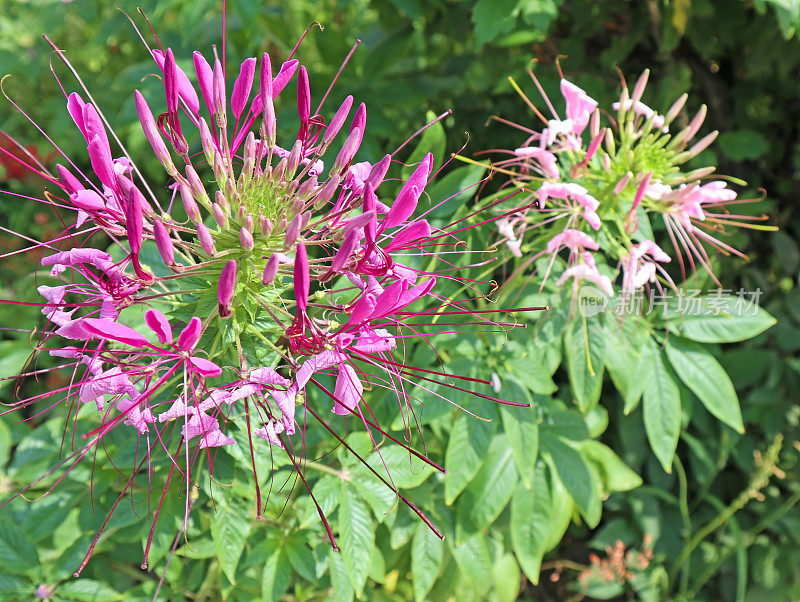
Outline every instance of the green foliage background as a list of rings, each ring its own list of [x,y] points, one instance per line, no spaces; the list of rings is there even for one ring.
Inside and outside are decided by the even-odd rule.
[[[227,56],[252,57],[265,50],[284,57],[309,23],[320,21],[325,31],[312,30],[301,48],[314,92],[325,89],[356,38],[363,41],[334,91],[334,102],[349,92],[368,104],[369,124],[363,156],[375,156],[396,147],[426,121],[426,113],[453,109],[441,135],[425,140],[444,157],[470,140],[465,155],[487,148],[515,148],[516,132],[486,119],[495,114],[524,125],[533,119],[506,79],[514,75],[531,98],[537,98],[523,71],[536,58],[538,75],[549,92],[557,91],[556,58],[567,76],[596,98],[613,99],[618,85],[617,67],[632,81],[644,67],[652,70],[645,102],[661,108],[688,90],[690,111],[707,102],[710,113],[704,130],[720,129],[720,141],[696,160],[748,181],[750,195],[767,190],[766,209],[780,232],[736,237],[752,261],[723,260],[718,273],[728,289],[763,290],[762,303],[778,324],[746,343],[711,343],[710,350],[730,376],[741,402],[746,434],[740,435],[702,411],[699,399],[670,377],[684,416],[674,472],[666,474],[643,440],[641,409],[628,416],[617,380],[591,384],[603,401],[591,411],[578,412],[569,343],[548,359],[548,329],[517,336],[500,349],[492,340],[445,341],[447,364],[457,373],[498,371],[519,398],[534,401],[533,415],[513,414],[489,405],[469,408],[494,420],[484,424],[432,401],[423,415],[428,453],[451,471],[445,478],[409,464],[406,455],[387,451],[397,482],[446,532],[443,544],[339,448],[336,471],[315,473],[313,488],[335,522],[344,552],[332,555],[305,494],[274,491],[262,522],[253,521],[248,478],[233,456],[222,454],[216,471],[232,490],[212,504],[210,491],[201,492],[187,543],[181,538],[158,591],[171,546],[182,525],[182,501],[173,496],[157,531],[149,571],[140,571],[145,507],[120,506],[82,579],[69,578],[116,496],[121,477],[99,456],[90,493],[91,466],[75,472],[50,496],[34,504],[18,502],[0,512],[0,598],[28,600],[39,584],[55,585],[54,599],[86,600],[143,599],[277,599],[462,600],[560,600],[585,593],[591,599],[798,599],[800,557],[797,448],[800,329],[800,253],[795,202],[800,190],[800,41],[800,5],[792,0],[665,0],[592,2],[588,0],[334,0],[285,2],[232,0],[227,17]],[[0,0],[0,74],[12,73],[2,88],[73,157],[86,158],[49,67],[49,48],[38,35],[43,32],[64,49],[133,155],[151,157],[133,111],[132,89],[139,86],[159,97],[151,63],[118,5],[134,17],[138,5],[149,15],[162,41],[186,60],[194,49],[221,43],[222,16],[218,2],[177,0],[108,3],[88,0]],[[6,415],[0,425],[0,491],[7,495],[53,466],[64,420],[19,424]],[[653,538],[654,560],[625,584],[576,580],[576,570],[617,540],[639,549],[646,534]],[[3,197],[1,225],[41,236],[53,227],[34,204]],[[27,338],[7,333],[0,343],[0,376],[15,375],[31,351]],[[2,111],[3,129],[47,158],[51,149],[9,104]],[[4,264],[2,298],[33,298],[29,265]],[[0,304],[0,324],[34,322],[39,312]],[[463,168],[435,190],[440,195],[456,192],[476,174]],[[769,448],[785,477],[767,479],[771,463],[756,465],[754,450],[769,460]],[[36,182],[15,180],[7,170],[2,185],[11,192],[27,192]],[[355,432],[347,441],[357,450],[369,450],[369,441]],[[155,182],[163,177],[156,162],[140,164]],[[14,380],[0,381],[0,396],[10,400]],[[278,483],[289,474],[276,455]],[[62,65],[57,75],[74,87]],[[123,450],[130,440],[109,441]],[[386,402],[385,420],[395,420]]]

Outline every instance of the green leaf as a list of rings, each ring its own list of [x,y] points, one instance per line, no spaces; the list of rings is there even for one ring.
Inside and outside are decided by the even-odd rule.
[[[555,437],[549,433],[542,433],[541,440],[543,451],[549,455],[556,473],[561,482],[572,497],[579,511],[588,525],[593,528],[598,524],[601,516],[602,506],[598,476],[594,468],[588,465],[579,452],[559,438]]]
[[[265,600],[279,600],[287,590],[290,584],[291,578],[291,566],[285,550],[280,545],[268,559],[264,567],[262,575],[262,595]]]
[[[547,550],[548,537],[552,524],[553,505],[544,462],[538,462],[535,469],[532,490],[517,487],[511,502],[510,527],[512,546],[525,574],[534,584],[538,584],[540,570],[542,559]]]
[[[738,397],[730,379],[722,367],[706,349],[694,342],[671,337],[665,346],[666,354],[676,373],[689,389],[694,392],[710,413],[732,428],[743,434],[744,428]]]
[[[456,561],[463,578],[470,583],[478,594],[484,594],[490,587],[490,581],[487,577],[491,573],[492,563],[488,542],[485,533],[476,533],[464,541],[455,543],[449,538],[451,553]]]
[[[477,46],[480,47],[487,42],[512,29],[516,21],[517,0],[478,0],[473,9],[472,18],[474,25]]]
[[[763,134],[755,130],[745,128],[722,133],[717,139],[717,143],[725,154],[734,161],[738,162],[746,160],[753,160],[759,158],[769,150],[769,142]]]
[[[564,337],[564,344],[568,376],[573,395],[581,411],[585,413],[594,407],[599,401],[602,385],[604,367],[603,356],[603,335],[597,320],[588,320],[584,318],[573,321],[570,330]]]
[[[627,491],[639,487],[642,483],[642,479],[622,461],[612,449],[598,441],[586,440],[577,444],[582,455],[597,466],[598,470],[608,492],[621,491]]]
[[[674,315],[670,325],[675,324],[678,334],[694,341],[708,343],[726,343],[747,340],[763,332],[775,324],[777,320],[761,308],[749,303],[755,299],[726,295],[709,295],[694,300],[690,297],[683,301],[685,314]]]
[[[521,584],[521,577],[519,565],[512,554],[507,553],[493,563],[493,580],[495,593],[498,597],[500,602],[512,602],[517,599]]]
[[[387,468],[394,484],[399,488],[411,488],[418,487],[436,470],[398,445],[381,446],[367,457],[367,463],[385,477]],[[374,475],[369,477],[375,479]]]
[[[342,554],[331,550],[328,556],[328,564],[331,578],[332,594],[329,598],[332,602],[351,602],[354,597],[353,587],[347,570],[343,561]]]
[[[444,481],[445,485],[445,502],[450,505],[477,473],[484,461],[490,445],[494,431],[492,425],[482,422],[471,416],[460,414],[456,420],[450,435],[445,458],[445,466],[448,471]]]
[[[548,366],[543,362],[541,357],[527,356],[515,357],[508,362],[509,372],[513,375],[524,385],[529,388],[537,394],[546,395],[554,393],[558,388],[552,378],[552,372],[548,370]]]
[[[0,594],[27,594],[28,596],[36,588],[30,581],[25,581],[15,576],[0,573]]]
[[[645,328],[634,320],[627,319],[620,323],[612,317],[605,325],[604,331],[605,339],[605,354],[604,359],[613,383],[624,399],[624,413],[628,414],[636,407],[644,389],[645,384],[648,380],[646,372],[648,367],[644,357],[644,346],[649,336]]]
[[[305,538],[297,533],[286,539],[283,548],[285,551],[291,567],[304,579],[310,581],[316,580],[316,561],[311,548]]]
[[[85,578],[81,578],[76,580],[67,582],[57,587],[56,593],[59,597],[84,602],[109,602],[122,599],[123,595],[102,582]]]
[[[492,523],[507,505],[516,487],[518,476],[511,450],[504,435],[497,435],[493,440],[485,462],[465,490],[460,499],[457,512],[457,540],[461,540],[464,534],[485,529]]]
[[[500,412],[504,430],[520,476],[525,488],[530,489],[532,485],[539,444],[539,429],[532,408],[516,407],[501,405]],[[513,394],[513,391],[525,391],[512,381],[507,383],[508,388],[514,401],[531,401],[530,396],[524,397]]]
[[[249,512],[241,503],[235,503],[219,507],[212,517],[211,522],[211,533],[215,546],[218,559],[222,570],[231,583],[236,584],[236,570],[251,528]]]
[[[39,559],[37,551],[24,532],[18,525],[13,525],[4,520],[0,520],[0,568],[6,572],[21,575],[35,574],[39,567]]]
[[[650,377],[645,387],[643,398],[643,413],[645,429],[651,448],[667,474],[671,472],[672,463],[680,432],[681,424],[681,405],[679,388],[671,372],[655,342],[651,341],[647,350],[647,356],[651,366]]]
[[[545,547],[546,552],[552,549],[559,545],[572,519],[575,507],[574,501],[561,480],[558,477],[551,469],[550,476],[550,490],[552,513],[550,520],[550,526]]]
[[[341,541],[341,551],[342,559],[350,581],[357,597],[361,596],[365,585],[375,536],[373,524],[370,518],[369,511],[366,505],[344,481],[341,488],[341,496],[338,514],[338,524]]]
[[[424,522],[419,521],[413,538],[411,550],[411,570],[415,601],[420,602],[425,600],[428,593],[438,577],[443,563],[445,545]]]
[[[12,377],[20,373],[31,356],[32,350],[30,346],[26,343],[21,341],[2,341],[0,344],[0,377]],[[4,380],[0,380],[0,391],[7,386],[16,382],[14,378],[8,378]]]

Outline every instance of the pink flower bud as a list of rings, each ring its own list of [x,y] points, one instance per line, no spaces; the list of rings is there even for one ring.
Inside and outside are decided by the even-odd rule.
[[[707,109],[706,105],[702,105],[698,112],[689,124],[688,127],[688,133],[685,139],[686,142],[695,136],[699,130],[704,120],[706,115]]]
[[[252,214],[248,214],[245,216],[244,221],[244,226],[248,231],[252,233],[253,232],[254,224],[254,220]]]
[[[222,230],[226,229],[228,224],[228,218],[223,208],[216,202],[212,204],[212,213],[217,223]]]
[[[62,184],[65,190],[68,194],[73,194],[85,188],[80,182],[68,169],[57,163],[56,169]]]
[[[260,219],[260,223],[262,231],[265,237],[269,237],[272,232],[273,228],[272,221],[268,218],[261,216]]]
[[[300,119],[303,124],[307,124],[310,117],[310,89],[308,75],[305,66],[300,65],[299,71],[297,89],[297,106]]]
[[[672,122],[675,119],[682,109],[685,103],[688,98],[688,94],[685,93],[675,101],[672,105],[667,112],[665,116],[665,123],[668,124]]]
[[[281,67],[277,76],[273,79],[272,88],[272,96],[273,98],[277,97],[289,82],[293,76],[299,65],[299,61],[296,59],[291,59],[284,62]]]
[[[317,175],[312,175],[311,177],[307,178],[301,183],[296,192],[299,197],[305,200],[310,194],[317,186]]]
[[[362,137],[362,131],[358,128],[354,128],[349,135],[336,158],[334,169],[338,172],[343,171],[347,167],[358,150]]]
[[[291,248],[298,239],[300,232],[302,218],[299,214],[295,216],[287,227],[284,239],[284,247],[287,249]]]
[[[213,257],[216,253],[216,251],[212,236],[209,230],[202,222],[197,222],[196,229],[199,243],[204,251],[209,255]]]
[[[201,216],[197,205],[188,186],[182,183],[179,187],[180,196],[188,217],[192,222],[197,223],[201,221]]]
[[[261,280],[262,284],[267,285],[273,282],[277,274],[279,266],[279,259],[277,254],[270,255],[270,257],[265,266]]]
[[[351,109],[353,102],[353,98],[350,94],[345,99],[332,119],[325,132],[323,140],[323,144],[328,144],[334,139],[341,129]]]
[[[383,181],[390,166],[391,162],[391,155],[386,154],[378,163],[376,163],[373,167],[365,182],[371,184],[374,190],[378,188]]]
[[[314,205],[316,208],[320,208],[332,198],[341,181],[341,176],[338,174],[332,174],[316,195],[314,201]]]
[[[334,257],[331,264],[331,272],[339,272],[345,266],[353,251],[358,241],[359,233],[356,228],[352,228],[347,231],[340,247],[337,253]]]
[[[294,288],[297,305],[299,311],[305,311],[307,307],[310,287],[310,274],[306,248],[302,242],[297,245],[294,267]]]
[[[640,101],[642,97],[648,81],[649,75],[649,69],[645,69],[635,84],[631,98],[632,103],[635,104]]]
[[[231,98],[231,107],[234,118],[238,121],[245,107],[251,91],[257,62],[256,58],[247,58],[241,65],[239,76],[235,80]]]
[[[225,88],[225,78],[221,63],[218,58],[215,58],[213,70],[213,86],[215,113],[218,125],[222,127],[225,122],[226,93]]]
[[[209,163],[213,162],[214,155],[217,150],[217,147],[207,123],[205,119],[201,117],[199,125],[201,144],[206,159]]]
[[[127,199],[126,208],[126,229],[130,247],[132,254],[138,255],[141,249],[143,232],[143,212],[139,196],[133,192],[133,187],[129,187],[126,192]]]
[[[142,94],[137,90],[134,91],[136,109],[143,131],[155,154],[159,161],[165,168],[169,172],[173,172],[175,168],[168,150],[158,130],[152,113]]]
[[[359,106],[357,110],[350,128],[351,133],[357,129],[360,131],[360,136],[362,136],[358,139],[358,143],[360,146],[365,130],[367,117],[366,110],[366,105],[362,102]]]
[[[293,178],[300,162],[302,150],[302,141],[297,139],[291,150],[287,159],[286,178],[288,180]]]
[[[239,237],[241,246],[247,251],[251,251],[254,247],[254,242],[252,234],[246,228],[242,227],[240,230]]]
[[[208,196],[200,178],[196,171],[191,164],[187,164],[185,170],[186,178],[191,188],[192,194],[196,199],[208,201]]]
[[[227,197],[219,189],[215,193],[215,201],[220,207],[226,215],[226,216],[230,214],[230,206],[228,202]]]
[[[166,228],[161,220],[155,219],[153,222],[153,232],[156,245],[166,265],[171,266],[175,265],[174,258],[174,247],[172,241]]]
[[[231,315],[230,306],[235,290],[237,265],[235,260],[232,259],[227,262],[222,271],[219,279],[218,290],[219,313],[222,318],[227,317]]]
[[[615,195],[619,195],[623,191],[624,191],[630,181],[632,176],[632,172],[627,172],[617,183],[614,188],[613,191]]]
[[[177,70],[174,55],[172,49],[168,48],[165,55],[164,72],[164,81],[167,105],[168,112],[172,114],[177,113],[178,103],[177,80]]]

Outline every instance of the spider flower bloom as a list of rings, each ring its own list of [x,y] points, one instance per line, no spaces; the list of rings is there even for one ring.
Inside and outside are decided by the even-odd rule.
[[[461,378],[490,387],[492,382],[438,372],[435,365],[415,366],[409,360],[416,345],[433,346],[437,333],[502,331],[485,311],[444,331],[432,316],[471,314],[468,303],[438,292],[437,285],[448,279],[477,292],[483,283],[463,279],[445,255],[461,242],[456,234],[473,226],[464,219],[437,228],[416,213],[434,169],[434,156],[426,154],[395,193],[386,177],[393,156],[354,163],[368,124],[367,108],[362,102],[350,119],[353,98],[348,96],[337,111],[318,106],[305,69],[292,57],[280,64],[267,54],[242,61],[229,96],[221,61],[210,63],[200,51],[193,54],[197,90],[169,48],[150,53],[164,76],[164,101],[133,94],[142,129],[171,184],[162,190],[145,181],[123,146],[112,146],[100,112],[86,92],[68,95],[67,107],[86,142],[92,173],[58,169],[58,178],[42,170],[54,190],[46,195],[68,226],[63,234],[35,247],[49,250],[41,264],[50,268],[53,282],[40,288],[42,311],[48,322],[36,346],[63,360],[75,377],[61,392],[65,401],[96,405],[98,425],[88,433],[67,470],[100,445],[109,430],[127,426],[146,441],[144,463],[161,448],[184,474],[188,491],[195,461],[209,449],[237,446],[235,433],[244,433],[252,463],[257,513],[263,507],[254,457],[274,448],[287,455],[305,484],[298,457],[305,452],[305,430],[317,422],[339,442],[350,423],[361,424],[376,441],[386,436],[432,466],[439,466],[381,428],[369,408],[368,389],[393,391],[408,430],[414,427],[413,401],[423,394],[447,404],[438,386],[453,387]],[[298,134],[282,139],[273,106],[296,87],[297,120],[288,130]],[[80,246],[89,236],[96,246],[105,246],[102,235],[113,242],[108,250]],[[364,464],[418,514],[386,477]],[[19,399],[18,408],[35,404],[44,395]],[[171,424],[180,424],[176,441],[169,437]],[[186,141],[197,139],[201,147],[192,149]],[[145,328],[135,321],[144,312]]]
[[[705,149],[716,138],[714,131],[690,147],[706,115],[705,106],[680,130],[673,125],[683,108],[687,95],[682,96],[662,115],[642,102],[649,73],[645,71],[630,94],[623,80],[621,97],[602,113],[597,102],[576,85],[562,78],[560,88],[566,112],[558,116],[558,102],[550,102],[537,78],[530,73],[552,115],[552,119],[534,108],[544,127],[538,131],[519,126],[527,135],[514,151],[506,151],[511,157],[494,163],[495,168],[511,177],[502,189],[512,187],[523,193],[513,195],[516,211],[504,202],[497,232],[512,254],[524,260],[519,271],[546,253],[551,256],[544,274],[544,282],[556,265],[555,256],[565,247],[570,252],[559,284],[571,279],[590,281],[612,295],[611,281],[596,270],[595,258],[604,257],[606,265],[617,265],[624,293],[631,294],[645,286],[676,286],[665,266],[672,257],[650,240],[654,228],[671,246],[683,279],[701,265],[715,279],[710,251],[745,256],[723,239],[731,227],[771,228],[752,223],[767,217],[728,213],[728,207],[744,201],[722,181],[712,180],[713,166],[686,171],[682,165]],[[605,128],[600,121],[602,114],[616,116]],[[529,106],[534,106],[512,82]],[[586,257],[585,251],[593,251],[594,255]]]

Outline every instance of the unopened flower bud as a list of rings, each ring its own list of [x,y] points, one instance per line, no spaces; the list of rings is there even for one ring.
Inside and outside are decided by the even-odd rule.
[[[159,132],[151,111],[144,98],[137,89],[134,93],[137,113],[144,133],[156,156],[170,176],[177,175],[177,171],[166,146]]]
[[[214,157],[216,150],[216,146],[209,128],[204,118],[201,118],[199,127],[201,143],[206,160],[208,163],[213,165]]]
[[[310,210],[303,213],[302,212],[300,226],[301,226],[301,230],[305,228],[308,224],[312,215],[312,213]]]
[[[232,259],[227,262],[222,271],[219,279],[218,288],[219,316],[223,318],[227,317],[231,315],[230,306],[235,290],[237,265],[235,260]]]
[[[261,216],[260,219],[260,223],[262,231],[265,237],[269,237],[273,230],[273,226],[272,221],[268,218]]]
[[[337,173],[342,172],[349,164],[358,150],[362,136],[362,133],[360,129],[356,127],[350,133],[336,158],[334,169]]]
[[[225,213],[227,216],[230,212],[230,205],[225,195],[219,189],[215,193],[215,201]]]
[[[291,150],[287,159],[286,174],[286,180],[292,179],[299,165],[302,151],[302,144],[301,140],[297,140]]]
[[[632,172],[627,172],[617,183],[614,188],[613,191],[615,195],[618,195],[626,188],[632,177]]]
[[[252,233],[253,232],[254,224],[254,219],[252,215],[248,213],[244,218],[243,223],[244,221],[244,226],[248,231]]]
[[[179,187],[180,196],[188,217],[192,222],[197,223],[201,221],[201,216],[197,205],[188,186],[182,183]]]
[[[688,129],[689,130],[685,140],[687,142],[696,135],[700,128],[706,116],[707,108],[705,104],[703,104],[696,115],[689,124]]]
[[[641,100],[642,96],[647,84],[649,76],[649,69],[645,69],[635,84],[631,98],[633,104],[634,104]]]
[[[672,105],[667,112],[665,116],[665,124],[669,124],[675,119],[682,109],[685,103],[688,98],[688,94],[685,93],[675,101]]]
[[[277,274],[279,266],[279,259],[277,254],[273,254],[266,263],[261,280],[262,284],[267,285],[273,282]]]
[[[171,266],[175,265],[174,258],[174,246],[167,230],[160,218],[153,221],[153,231],[155,242],[160,254],[166,265]]]
[[[287,227],[284,239],[284,247],[287,249],[292,247],[297,240],[300,234],[302,217],[301,215],[295,215],[295,216]]]
[[[212,213],[217,223],[222,230],[226,229],[228,224],[228,218],[226,212],[221,208],[219,204],[215,202],[212,205]]]
[[[332,119],[325,132],[323,140],[323,144],[327,145],[334,139],[341,129],[351,109],[353,102],[353,96],[347,96]]]
[[[306,179],[298,186],[297,190],[297,194],[300,198],[307,199],[317,186],[317,175],[313,175]]]
[[[239,231],[239,238],[241,246],[247,251],[252,251],[254,247],[254,242],[253,237],[250,231],[243,227]]]
[[[314,208],[321,209],[332,198],[341,181],[341,178],[339,174],[332,174],[316,195],[314,202]]]
[[[185,169],[186,179],[190,185],[193,197],[208,208],[210,201],[200,178],[196,171],[191,164],[187,164]]]
[[[206,226],[200,221],[196,226],[198,240],[203,250],[212,257],[216,255],[216,251],[212,235]]]

